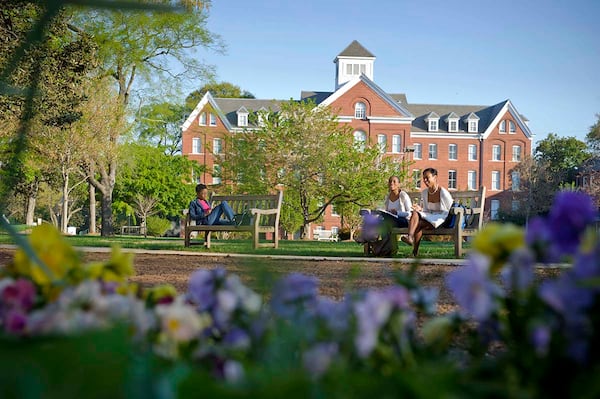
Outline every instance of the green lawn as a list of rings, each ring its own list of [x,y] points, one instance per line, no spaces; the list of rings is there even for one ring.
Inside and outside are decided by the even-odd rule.
[[[86,246],[91,247],[109,247],[117,245],[123,248],[129,248],[159,250],[172,250],[214,253],[226,253],[249,254],[307,256],[340,257],[363,257],[363,246],[353,241],[337,242],[328,242],[292,240],[280,240],[278,249],[266,248],[253,249],[250,238],[220,239],[212,238],[210,250],[201,245],[194,245],[188,249],[183,246],[183,238],[163,238],[136,236],[122,236],[106,237],[85,235],[87,236],[65,236],[66,240],[76,247]],[[435,242],[423,241],[420,250],[420,257],[427,258],[454,258],[453,242]],[[411,248],[399,241],[397,258],[403,258],[410,257]],[[14,240],[3,231],[0,235],[0,244],[14,244]],[[200,239],[192,242],[201,243]]]

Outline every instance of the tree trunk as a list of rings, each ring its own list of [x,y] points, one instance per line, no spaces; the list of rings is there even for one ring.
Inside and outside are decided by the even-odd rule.
[[[113,236],[114,234],[112,214],[112,189],[109,191],[102,191],[101,214],[102,218],[101,225],[101,236]]]
[[[30,193],[27,198],[26,211],[26,225],[33,225],[35,221],[34,220],[34,214],[36,203],[36,196],[34,193]]]
[[[117,163],[114,160],[109,163],[107,168],[100,168],[101,181],[98,181],[91,172],[89,179],[96,189],[100,191],[102,195],[101,210],[101,215],[102,219],[101,224],[101,236],[113,236],[114,234],[112,215],[112,194],[114,189]]]
[[[89,234],[96,234],[96,205],[95,192],[95,188],[90,182],[89,185]]]
[[[61,208],[60,229],[65,235],[68,231],[67,225],[68,227],[69,201],[69,178],[68,174],[63,174],[62,200]]]

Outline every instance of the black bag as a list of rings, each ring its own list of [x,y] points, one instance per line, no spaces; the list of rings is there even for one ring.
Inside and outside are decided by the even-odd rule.
[[[252,223],[252,213],[248,210],[247,210],[242,213],[234,215],[234,222],[236,226],[249,225]]]
[[[441,227],[452,228],[454,228],[457,220],[458,216],[452,212],[450,212],[447,218],[444,222]],[[463,210],[463,223],[462,227],[463,229],[467,227],[468,221],[468,215],[467,217],[468,209],[463,205],[456,202],[452,204],[451,208],[462,208]]]
[[[392,255],[393,251],[393,243],[391,238],[391,234],[387,233],[386,234],[382,234],[380,239],[374,242],[369,243],[369,253],[377,257],[384,257]]]

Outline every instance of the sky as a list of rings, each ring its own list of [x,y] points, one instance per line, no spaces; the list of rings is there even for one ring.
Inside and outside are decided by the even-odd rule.
[[[221,37],[227,46],[227,54],[203,53],[198,55],[207,63],[215,66],[218,80],[232,83],[262,99],[299,99],[301,90],[333,91],[335,75],[334,58],[355,39],[375,56],[374,82],[388,93],[405,93],[409,103],[477,105],[494,105],[508,98],[528,120],[536,142],[553,132],[562,137],[575,137],[583,141],[600,112],[600,1],[596,0],[382,0],[366,1],[344,0],[266,1],[213,0],[207,28]]]

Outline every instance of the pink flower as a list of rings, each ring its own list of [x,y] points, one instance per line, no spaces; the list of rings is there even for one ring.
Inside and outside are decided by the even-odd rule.
[[[21,278],[8,285],[2,290],[1,297],[2,302],[8,309],[19,309],[27,311],[33,306],[35,300],[36,292],[34,284],[29,280]]]

